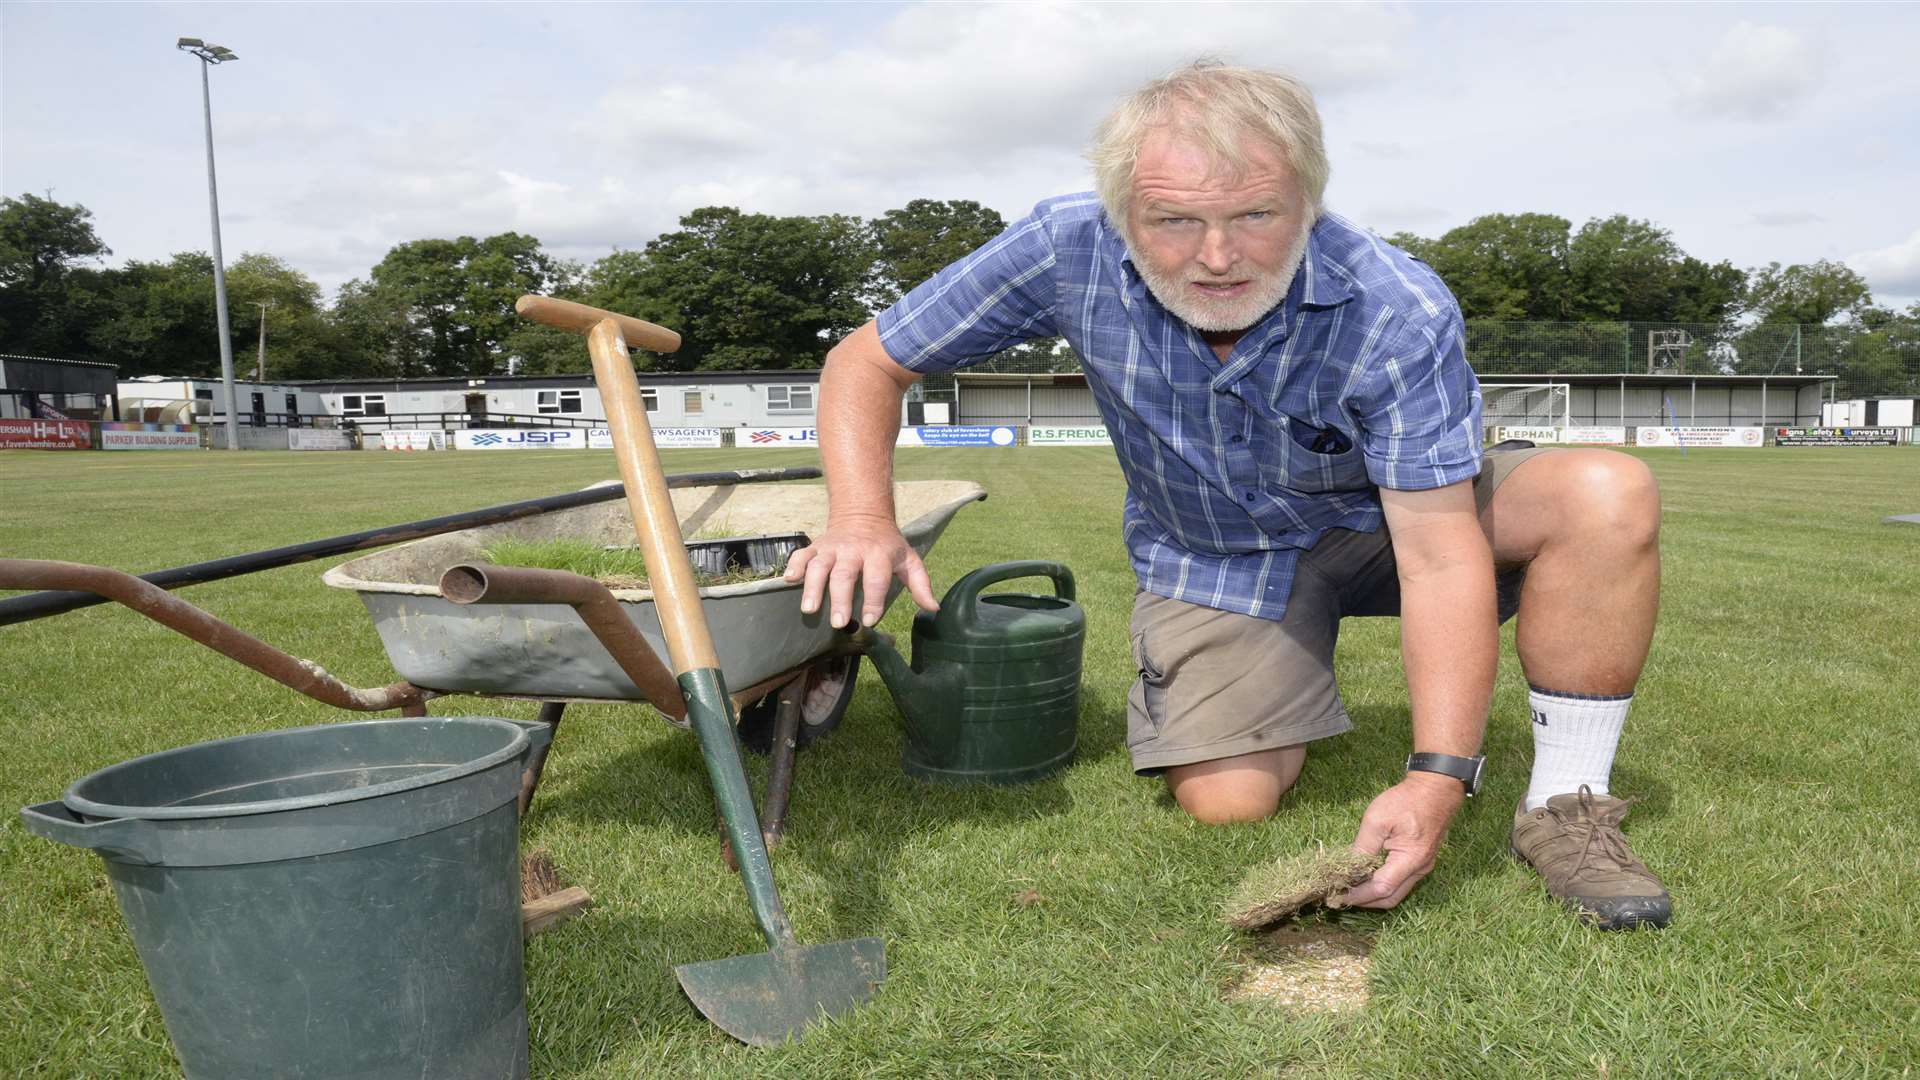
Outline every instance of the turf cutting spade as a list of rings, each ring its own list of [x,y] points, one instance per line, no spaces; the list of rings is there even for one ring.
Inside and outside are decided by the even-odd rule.
[[[680,345],[679,335],[644,321],[561,300],[530,295],[521,297],[515,308],[525,318],[587,335],[595,380],[605,406],[617,461],[655,597],[672,669],[684,699],[737,860],[753,915],[769,946],[769,952],[680,965],[674,970],[686,995],[711,1022],[745,1043],[765,1046],[798,1037],[823,1015],[839,1014],[869,999],[885,976],[884,943],[876,936],[808,946],[798,943],[783,909],[739,753],[734,716],[632,366],[629,345],[670,353]]]

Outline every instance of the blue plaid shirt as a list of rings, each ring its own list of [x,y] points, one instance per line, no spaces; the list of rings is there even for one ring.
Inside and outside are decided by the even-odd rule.
[[[1152,297],[1092,192],[1049,199],[1000,236],[915,289],[877,318],[888,355],[905,367],[923,374],[965,367],[1029,339],[1059,334],[1078,352],[1128,484],[1122,530],[1141,588],[1169,598],[1276,620],[1283,616],[1299,555],[1334,527],[1373,532],[1384,522],[1377,487],[1421,491],[1475,477],[1481,464],[1481,404],[1477,382],[1464,357],[1462,320],[1454,298],[1428,267],[1339,216],[1323,215],[1313,228],[1300,269],[1283,303],[1247,330],[1223,363],[1197,332]]]

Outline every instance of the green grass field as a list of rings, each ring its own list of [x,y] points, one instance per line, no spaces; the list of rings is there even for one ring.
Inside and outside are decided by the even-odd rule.
[[[893,706],[870,666],[843,729],[800,756],[788,842],[774,856],[782,893],[802,941],[884,936],[891,974],[873,1003],[783,1049],[745,1049],[699,1018],[676,988],[671,965],[763,950],[736,877],[724,869],[696,741],[637,706],[571,708],[523,834],[596,898],[591,913],[530,941],[526,956],[536,1077],[728,1076],[1635,1076],[1907,1076],[1920,1059],[1920,874],[1912,849],[1920,650],[1920,527],[1880,524],[1883,515],[1920,511],[1920,452],[1904,449],[1644,452],[1663,484],[1665,577],[1661,626],[1614,774],[1614,791],[1638,798],[1628,836],[1676,895],[1669,930],[1605,936],[1573,923],[1504,852],[1530,758],[1524,684],[1508,643],[1488,737],[1488,789],[1457,821],[1436,873],[1396,912],[1339,914],[1338,926],[1372,940],[1369,1005],[1327,1016],[1231,995],[1259,951],[1219,923],[1218,906],[1248,866],[1318,841],[1346,843],[1370,797],[1397,778],[1409,737],[1393,622],[1350,623],[1340,645],[1341,678],[1358,730],[1318,746],[1279,816],[1258,825],[1212,828],[1190,823],[1155,784],[1132,777],[1124,744],[1131,576],[1119,538],[1121,475],[1103,449],[902,450],[900,479],[975,479],[991,498],[961,512],[928,561],[938,592],[971,567],[1010,558],[1060,559],[1074,568],[1090,622],[1078,762],[1058,778],[1013,790],[928,788],[902,775]],[[66,559],[144,571],[570,489],[614,475],[611,454],[81,454],[0,452],[0,555]],[[54,798],[87,771],[163,748],[264,729],[345,719],[125,610],[106,606],[0,630],[0,809]],[[96,856],[31,837],[13,817],[0,834],[0,1076],[109,1078],[173,1075],[178,1067]],[[393,679],[360,601],[318,581],[334,559],[183,590],[183,598],[360,686]],[[668,471],[811,463],[808,451],[666,451]],[[447,697],[433,712],[532,717],[531,703]],[[905,637],[909,606],[898,603],[884,627]]]

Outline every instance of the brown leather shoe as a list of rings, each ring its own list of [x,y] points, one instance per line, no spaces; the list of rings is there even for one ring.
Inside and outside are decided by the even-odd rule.
[[[1541,809],[1517,812],[1510,842],[1510,852],[1541,874],[1548,893],[1603,930],[1666,926],[1671,920],[1671,899],[1660,880],[1633,854],[1618,826],[1630,807],[1626,801],[1607,795],[1595,795],[1584,784],[1579,792],[1552,796]]]

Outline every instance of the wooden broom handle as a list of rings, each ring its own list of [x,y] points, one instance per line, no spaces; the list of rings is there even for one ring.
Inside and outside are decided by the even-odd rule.
[[[623,317],[610,316],[592,326],[587,338],[595,377],[612,435],[613,447],[654,596],[659,620],[668,645],[671,666],[676,676],[689,671],[720,667],[657,451],[622,329]]]
[[[681,346],[681,338],[676,332],[636,318],[557,298],[528,294],[520,296],[515,305],[516,312],[524,318],[586,336],[598,323],[610,319],[617,323],[623,339],[629,347],[637,347],[660,353],[672,353]]]

